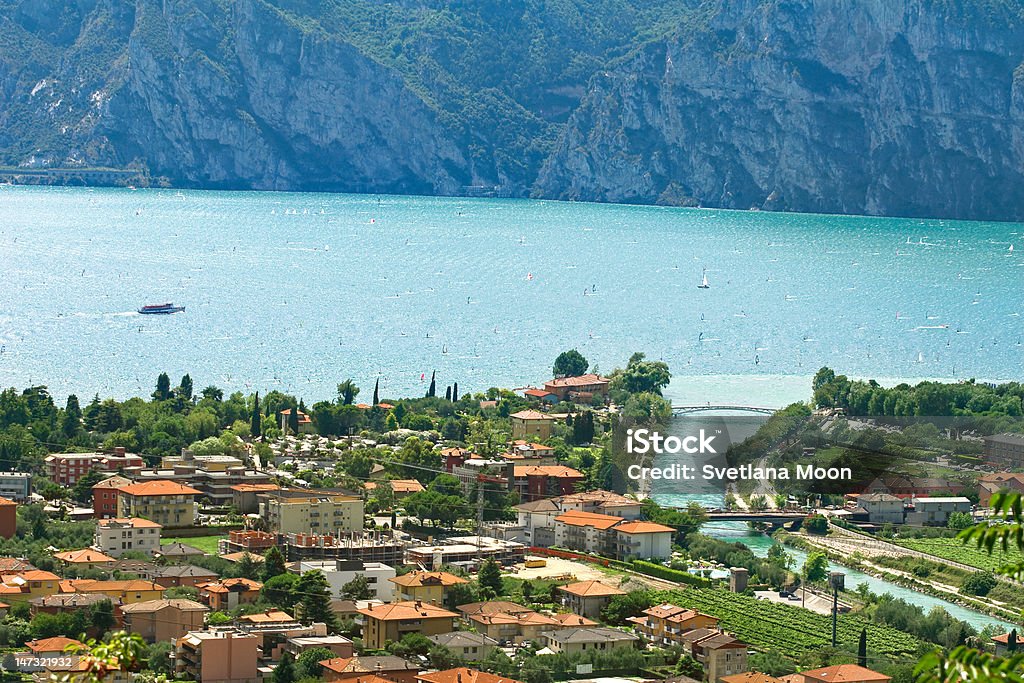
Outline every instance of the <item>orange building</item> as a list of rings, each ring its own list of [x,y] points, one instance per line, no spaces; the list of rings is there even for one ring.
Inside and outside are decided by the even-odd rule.
[[[0,537],[10,539],[16,534],[16,516],[17,504],[13,501],[9,499],[0,497]]]
[[[404,635],[415,632],[428,636],[452,632],[454,628],[454,620],[458,615],[442,608],[419,601],[408,601],[373,606],[356,610],[366,619],[363,634],[364,647],[375,649],[384,649],[388,641],[396,642],[401,640]]]
[[[347,683],[416,683],[416,676],[421,669],[405,659],[393,656],[361,656],[359,657],[337,657],[319,662],[323,668],[323,677],[326,682],[343,681]]]
[[[263,584],[257,581],[239,577],[227,579],[217,582],[204,583],[198,585],[200,599],[216,611],[222,611],[232,609],[241,604],[254,603],[259,597]]]
[[[598,581],[586,581],[570,584],[557,588],[562,594],[563,605],[578,615],[595,619],[599,618],[601,610],[608,605],[612,598],[618,595],[625,595],[626,592]]]
[[[421,674],[417,675],[417,683],[520,683],[515,679],[496,675],[464,667]]]
[[[682,634],[698,629],[716,629],[718,624],[718,619],[714,617],[668,603],[664,603],[650,608],[642,612],[640,616],[628,618],[636,630],[653,642],[659,644],[683,644]]]

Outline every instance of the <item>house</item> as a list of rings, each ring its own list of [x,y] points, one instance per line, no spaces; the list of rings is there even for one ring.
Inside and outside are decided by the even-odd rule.
[[[986,462],[999,467],[1003,467],[1013,470],[1024,470],[1024,434],[1005,433],[984,437],[983,455]]]
[[[13,538],[16,533],[16,529],[17,517],[16,513],[17,509],[17,503],[7,498],[0,497],[0,537],[8,539]]]
[[[140,579],[102,581],[90,579],[72,579],[60,581],[60,593],[96,593],[106,595],[114,602],[120,601],[122,606],[134,603],[163,599],[164,588],[152,582]]]
[[[201,495],[198,490],[182,484],[166,480],[154,480],[141,483],[136,483],[120,488],[118,496],[118,517],[122,518],[139,517],[157,522],[164,528],[180,528],[193,526],[196,513],[196,496]]]
[[[361,560],[304,560],[288,564],[289,572],[301,575],[309,571],[320,571],[326,578],[333,596],[341,596],[344,586],[360,576],[365,577],[374,598],[388,603],[394,599],[395,587],[392,581],[396,575],[396,570],[391,566],[378,562],[365,562]]]
[[[572,550],[609,556],[615,556],[615,537],[608,533],[611,528],[623,522],[622,518],[594,513],[571,511],[562,514],[555,518],[555,545]]]
[[[1006,656],[1010,650],[1009,644],[1011,633],[1007,633],[994,636],[991,639],[995,646],[995,652],[997,656]],[[1014,652],[1021,652],[1024,648],[1020,642],[1020,640],[1015,632],[1013,632],[1014,640]]]
[[[18,670],[27,672],[42,671],[59,661],[67,660],[76,649],[85,648],[85,644],[80,641],[62,636],[48,638],[29,641],[25,643],[26,651],[20,658],[24,661],[24,665],[19,665]]]
[[[671,557],[672,541],[676,532],[674,528],[668,526],[646,521],[626,521],[611,529],[615,537],[614,555],[616,559],[625,560],[633,558],[662,560]]]
[[[125,551],[139,551],[152,555],[160,549],[160,539],[162,527],[159,523],[147,519],[137,518],[115,518],[98,520],[94,537],[94,547],[100,551],[113,557],[120,557]]]
[[[109,473],[116,473],[120,471],[141,469],[145,464],[143,458],[136,454],[127,453],[124,447],[116,447],[112,453],[71,453],[55,454],[47,456],[44,461],[48,478],[55,483],[63,487],[70,487],[75,485],[77,481],[93,470]]]
[[[240,514],[250,514],[258,512],[258,494],[263,493],[280,490],[280,485],[269,483],[244,483],[231,486],[232,496],[232,506],[237,509]]]
[[[206,555],[206,553],[200,549],[180,542],[175,542],[161,545],[154,555],[167,563],[183,563],[188,561],[192,558]]]
[[[559,400],[569,400],[582,403],[590,403],[594,397],[606,397],[610,380],[592,373],[579,376],[557,378],[544,383],[544,390],[555,394]]]
[[[513,439],[526,439],[533,438],[543,441],[551,437],[555,421],[553,417],[535,410],[523,410],[510,415]]]
[[[185,586],[194,588],[200,584],[215,582],[219,575],[215,572],[204,568],[192,565],[168,565],[157,568],[153,574],[153,581],[164,588]]]
[[[108,568],[115,562],[115,558],[91,548],[59,552],[54,553],[53,557],[61,563],[63,567],[81,569]]]
[[[558,613],[552,617],[562,628],[579,627],[599,626],[599,623],[586,617],[571,613]]]
[[[704,668],[706,680],[710,683],[719,683],[723,677],[748,671],[748,645],[725,633],[716,630],[710,635],[700,638],[689,640],[690,653]],[[684,648],[687,643],[687,637],[684,637]]]
[[[299,435],[304,434],[309,434],[314,432],[314,427],[313,422],[309,415],[296,408],[295,410],[298,416],[297,423]],[[283,434],[288,434],[292,431],[289,425],[289,420],[292,410],[291,408],[279,411],[280,425],[280,429]]]
[[[309,650],[321,648],[329,650],[337,657],[342,658],[352,657],[354,652],[354,642],[340,635],[325,635],[323,636],[300,636],[288,638],[283,649],[296,659],[303,653]]]
[[[388,579],[397,587],[398,600],[413,601],[421,601],[437,605],[443,604],[446,590],[451,586],[470,583],[465,579],[443,571],[414,571]]]
[[[559,396],[551,391],[544,389],[530,388],[523,391],[524,396],[529,400],[549,405],[559,402]]]
[[[245,578],[237,577],[197,585],[200,599],[214,611],[223,611],[233,609],[242,604],[251,604],[259,598],[263,583]]]
[[[676,644],[683,644],[682,635],[697,629],[715,630],[718,625],[718,619],[702,613],[668,603],[664,603],[644,610],[640,616],[628,618],[636,630],[654,643],[667,645]]]
[[[119,488],[133,484],[132,480],[120,475],[114,475],[99,482],[92,487],[93,497],[93,510],[95,519],[106,519],[116,517],[118,513],[118,506]]]
[[[857,500],[858,505],[866,511],[870,523],[880,525],[888,523],[895,524],[904,524],[904,499],[889,493],[867,493],[859,496]]]
[[[484,634],[468,631],[458,631],[450,633],[434,635],[429,638],[432,642],[445,648],[466,661],[480,661],[486,659],[498,645],[498,641]]]
[[[362,656],[346,658],[334,658],[319,662],[323,668],[323,677],[325,681],[348,681],[352,683],[415,683],[419,668],[407,660],[393,656]]]
[[[398,642],[407,633],[418,632],[428,637],[442,633],[448,633],[454,631],[454,620],[458,615],[440,607],[419,601],[404,601],[358,609],[357,612],[364,618],[363,637],[364,646],[371,649],[383,649],[388,641]]]
[[[636,647],[639,637],[631,633],[616,629],[603,627],[579,627],[548,631],[541,634],[546,647],[556,653],[563,653],[571,655],[596,651],[603,652],[619,649],[630,649]]]
[[[186,599],[160,599],[127,604],[121,607],[122,620],[125,631],[136,633],[149,643],[169,641],[175,641],[191,631],[202,630],[206,613],[210,611],[208,607],[198,602]]]
[[[912,500],[913,510],[906,513],[906,524],[916,526],[946,526],[950,515],[954,512],[962,512],[970,514],[972,510],[972,503],[967,497],[919,497]]]
[[[513,613],[501,612],[477,613],[468,616],[468,620],[477,631],[501,643],[520,643],[538,640],[544,632],[560,628],[562,624],[551,617],[528,609],[522,609]]]
[[[21,472],[0,472],[0,496],[17,501],[23,501],[28,499],[30,495],[32,478],[29,473]]]
[[[50,572],[36,569],[29,569],[16,572],[0,574],[0,601],[10,604],[18,602],[27,602],[34,598],[52,595],[61,592],[60,583],[60,577]]]
[[[338,492],[297,489],[282,489],[259,494],[259,514],[265,520],[268,529],[284,534],[292,533],[329,534],[335,535],[361,531],[364,525],[364,502],[362,498]]]
[[[562,465],[517,465],[512,467],[512,476],[509,482],[510,488],[520,495],[521,500],[530,501],[557,496],[563,496],[574,492],[577,484],[582,482],[585,478],[584,474],[572,468]]]
[[[499,676],[474,669],[461,667],[447,670],[419,674],[416,678],[417,683],[520,683],[514,679]]]
[[[981,475],[978,479],[979,491],[979,507],[989,507],[993,494],[1000,492],[1007,492],[1024,493],[1024,473],[999,472]]]
[[[364,487],[367,492],[371,493],[377,489],[379,485],[384,484],[390,485],[394,496],[398,500],[402,499],[412,494],[424,491],[424,486],[418,481],[413,479],[411,480],[390,480],[382,482],[370,481],[364,483]]]
[[[626,595],[626,592],[612,586],[596,581],[583,581],[562,586],[557,589],[562,595],[562,604],[576,614],[582,616],[594,619],[598,619],[603,608],[608,605],[612,598],[618,595]]]
[[[479,614],[494,614],[498,613],[517,614],[534,611],[522,605],[508,601],[493,600],[465,604],[455,607],[466,618]]]
[[[639,501],[611,491],[603,490],[574,493],[557,498],[556,501],[562,512],[578,511],[588,512],[619,517],[628,521],[639,520],[642,514],[643,504]]]
[[[892,680],[891,677],[855,664],[845,664],[826,667],[789,675],[781,679],[787,683],[887,683]]]
[[[259,638],[251,634],[232,631],[192,631],[177,640],[174,660],[177,677],[204,683],[259,683],[260,677],[257,669]]]
[[[723,676],[720,679],[721,683],[786,683],[781,679],[759,672],[751,671]]]
[[[888,493],[905,499],[917,496],[928,496],[938,494],[950,494],[955,495],[961,493],[964,488],[963,484],[956,481],[943,478],[929,477],[914,477],[897,474],[887,474],[878,477],[865,487],[864,493]]]
[[[58,593],[53,595],[37,597],[30,600],[30,612],[32,616],[40,613],[53,614],[61,614],[81,610],[112,599],[108,595],[96,593],[74,593],[68,594]],[[119,608],[119,602],[115,600],[112,603],[115,608]]]

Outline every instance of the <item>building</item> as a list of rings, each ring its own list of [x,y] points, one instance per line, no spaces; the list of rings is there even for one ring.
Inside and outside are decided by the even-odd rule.
[[[672,541],[676,532],[674,528],[668,526],[646,521],[625,521],[613,528],[612,532],[615,537],[615,552],[614,557],[621,560],[636,559],[651,559],[662,560],[671,557]]]
[[[995,466],[1015,470],[1024,470],[1024,434],[1006,433],[984,437],[983,454],[985,461]]]
[[[710,683],[720,683],[722,678],[748,671],[748,645],[725,633],[712,630],[710,634],[703,634],[708,629],[696,629],[683,637],[683,645],[689,649],[689,653],[704,667],[706,681]],[[693,637],[694,634],[702,634],[697,637]]]
[[[913,499],[913,511],[906,513],[906,524],[917,526],[946,526],[950,514],[957,512],[972,513],[972,503],[967,497],[921,497]]]
[[[218,543],[218,550],[221,555],[248,552],[254,554],[262,554],[278,544],[278,538],[276,534],[269,532],[254,530],[234,530],[229,532],[227,539],[221,539]]]
[[[118,516],[118,500],[120,488],[133,484],[132,480],[120,475],[115,475],[99,482],[92,487],[93,497],[93,513],[95,518],[100,519],[112,518]]]
[[[790,675],[782,678],[789,683],[890,683],[891,677],[855,664],[844,664],[831,666]]]
[[[42,671],[58,662],[69,658],[69,649],[76,648],[86,648],[85,644],[80,641],[62,636],[54,637],[29,641],[25,643],[26,651],[21,657],[26,664],[17,668],[22,671],[29,672]]]
[[[603,627],[577,627],[549,631],[542,634],[543,641],[550,650],[556,653],[574,654],[592,652],[604,652],[619,649],[630,649],[636,647],[639,637],[631,633],[616,629]]]
[[[34,598],[29,601],[31,615],[34,616],[39,613],[54,614],[61,614],[80,610],[110,600],[109,596],[101,594],[81,593],[68,594],[58,593],[53,595]],[[111,601],[115,608],[120,607],[116,601]]]
[[[187,563],[192,558],[206,555],[206,553],[200,549],[180,542],[174,542],[161,545],[158,550],[154,553],[156,557],[169,564],[176,564]]]
[[[464,667],[446,670],[419,674],[416,678],[417,683],[520,683],[514,679],[499,676],[489,673]]]
[[[72,567],[78,569],[108,568],[115,562],[115,558],[91,548],[85,548],[85,549],[66,551],[54,553],[53,557],[61,563],[63,567],[68,568]]]
[[[251,604],[258,599],[263,586],[261,582],[239,577],[197,585],[200,599],[214,611],[224,611],[233,609],[242,604]]]
[[[1024,473],[998,472],[999,473],[986,474],[979,477],[979,507],[989,507],[993,494],[1000,492],[1007,492],[1024,493]]]
[[[89,579],[71,579],[60,581],[59,585],[61,593],[79,593],[102,594],[110,598],[115,603],[119,601],[122,606],[134,603],[163,599],[164,589],[156,583],[140,579],[118,580],[105,581]]]
[[[188,451],[183,451],[183,455],[165,459],[164,463],[172,466],[141,470],[131,476],[139,483],[154,481],[171,481],[194,488],[198,491],[201,499],[211,506],[230,507],[234,502],[235,486],[245,484],[256,486],[269,483],[272,477],[266,472],[246,468],[242,460],[231,456],[221,455],[195,456]]]
[[[1010,652],[1009,643],[1011,633],[1005,633],[992,637],[991,639],[995,647],[995,654],[998,656],[1005,656]],[[1014,634],[1015,643],[1014,650],[1016,652],[1020,652],[1022,648],[1015,633]]]
[[[520,495],[520,499],[527,502],[545,498],[568,495],[574,493],[577,485],[585,479],[584,474],[572,468],[562,465],[514,465],[512,469],[512,476],[509,480],[509,487]]]
[[[280,490],[280,485],[269,483],[242,483],[230,486],[232,493],[231,505],[241,514],[247,514],[258,513],[259,509],[257,494]]]
[[[277,537],[279,546],[287,559],[292,561],[312,559],[325,560],[329,559],[356,560],[367,562],[379,562],[391,565],[403,564],[408,543],[394,536],[394,532],[368,531],[361,531],[341,536],[301,533],[282,534]]]
[[[729,675],[721,677],[721,683],[786,683],[782,679],[771,676],[760,672],[752,671]]]
[[[544,390],[553,394],[560,400],[569,400],[582,403],[590,403],[595,396],[603,398],[607,396],[609,379],[591,373],[579,376],[558,378],[544,383]]]
[[[486,659],[498,645],[498,641],[484,634],[468,631],[456,631],[451,633],[434,635],[429,638],[432,642],[445,648],[466,661],[480,661]]]
[[[202,584],[215,582],[219,576],[216,572],[200,567],[192,565],[174,565],[158,566],[152,574],[152,581],[165,588],[176,587],[196,587]]]
[[[454,631],[454,620],[458,615],[443,608],[418,601],[405,601],[358,609],[357,612],[364,618],[363,637],[364,646],[371,649],[383,649],[388,641],[398,642],[407,633],[418,632],[428,636]]]
[[[202,683],[259,683],[260,677],[257,669],[259,640],[255,635],[232,631],[192,631],[178,639],[176,643],[175,660],[175,673],[180,677]]]
[[[535,611],[524,608],[513,612],[492,611],[476,613],[468,616],[468,620],[477,631],[503,644],[512,643],[520,643],[540,640],[543,633],[563,627],[561,623],[553,618]]]
[[[314,426],[312,420],[309,415],[296,408],[298,416],[298,434],[308,434],[314,432]],[[292,431],[289,426],[289,418],[293,409],[279,410],[280,427],[282,434],[288,434]]]
[[[636,630],[653,643],[666,645],[683,644],[683,634],[699,629],[713,630],[718,628],[718,621],[716,617],[669,603],[663,603],[644,610],[640,616],[631,616],[628,621],[632,622]]]
[[[318,648],[323,648],[331,651],[336,657],[343,658],[353,657],[354,649],[353,641],[339,635],[325,635],[323,636],[304,636],[292,637],[287,640],[283,649],[296,659],[306,651]]]
[[[139,517],[157,522],[165,528],[193,527],[196,513],[196,496],[200,495],[199,491],[191,487],[167,480],[154,480],[148,482],[132,484],[119,489],[118,502],[118,518]]]
[[[392,582],[397,573],[394,567],[378,562],[364,562],[360,560],[304,560],[291,563],[289,571],[300,575],[306,572],[316,570],[321,572],[327,580],[333,596],[340,597],[343,587],[359,576],[365,577],[374,598],[388,603],[395,599],[395,586]]]
[[[406,564],[420,565],[436,570],[446,565],[471,569],[476,567],[482,559],[492,558],[501,565],[507,566],[521,562],[525,559],[526,546],[521,543],[483,536],[447,537],[440,545],[412,547],[406,551]]]
[[[127,551],[139,551],[152,555],[160,549],[161,525],[157,522],[136,517],[134,518],[112,518],[98,521],[94,537],[94,547],[100,551],[115,558],[120,556]]]
[[[415,683],[420,669],[410,662],[399,657],[386,656],[367,656],[343,658],[334,658],[319,662],[323,668],[323,677],[326,682],[339,681],[347,681],[351,683]]]
[[[0,575],[0,601],[10,604],[17,602],[27,602],[35,598],[53,595],[61,591],[60,577],[50,572],[36,569],[27,569]]]
[[[562,595],[562,604],[575,614],[594,619],[599,619],[601,611],[610,602],[613,597],[626,594],[626,592],[612,586],[596,581],[583,581],[562,586],[557,589]]]
[[[364,526],[364,502],[362,498],[338,492],[291,489],[283,489],[259,494],[259,514],[265,520],[268,528],[281,534],[297,533],[324,534],[340,534],[361,531]]]
[[[535,410],[524,410],[510,415],[513,439],[535,439],[543,441],[551,437],[555,421],[553,417]]]
[[[22,472],[0,472],[0,496],[19,502],[29,499],[31,491],[31,483],[32,479],[30,474]]]
[[[864,489],[863,493],[888,493],[905,499],[918,496],[949,495],[956,495],[961,493],[965,487],[959,482],[943,478],[931,477],[916,477],[897,474],[886,474],[878,477],[874,480]]]
[[[16,516],[17,507],[17,503],[7,498],[0,497],[0,537],[9,539],[14,537],[16,533],[17,515]]]
[[[467,580],[447,572],[439,571],[414,571],[388,579],[396,586],[398,600],[413,601],[420,601],[437,605],[444,604],[445,593],[449,587],[460,584],[469,584]]]
[[[859,506],[865,510],[868,516],[868,521],[873,524],[882,525],[887,523],[896,524],[904,524],[904,499],[889,493],[867,493],[859,496],[857,500]]]
[[[141,469],[145,464],[142,457],[135,454],[127,453],[123,447],[117,447],[110,453],[73,453],[55,454],[47,456],[44,461],[48,478],[59,485],[65,487],[70,487],[76,485],[77,481],[93,470],[112,474],[123,471],[131,471]]]
[[[550,405],[558,402],[558,395],[545,389],[530,388],[523,391],[524,396],[529,400],[539,402],[548,405]]]
[[[366,491],[371,493],[376,490],[378,486],[386,484],[391,487],[394,497],[399,500],[415,493],[421,492],[425,490],[424,486],[417,480],[413,479],[409,480],[402,480],[372,481],[365,482],[364,487]]]
[[[575,551],[598,554],[610,557],[615,555],[615,537],[608,531],[618,524],[624,522],[622,518],[594,513],[571,511],[555,517],[555,545]]]
[[[138,634],[149,643],[169,641],[175,641],[192,631],[202,630],[206,613],[210,609],[201,603],[185,599],[159,599],[126,604],[120,608],[124,629],[129,632]]]

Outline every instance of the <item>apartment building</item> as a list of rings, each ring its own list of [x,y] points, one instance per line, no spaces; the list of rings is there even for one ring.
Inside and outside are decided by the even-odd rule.
[[[115,604],[119,601],[122,606],[134,603],[161,599],[165,590],[157,584],[150,581],[139,579],[101,581],[92,579],[72,579],[59,581],[60,593],[77,593],[100,594],[106,595]]]
[[[454,631],[454,620],[458,615],[443,608],[418,601],[404,601],[361,608],[356,611],[364,618],[363,637],[364,646],[371,649],[383,649],[389,641],[396,642],[401,640],[404,635],[414,632],[421,633],[427,637]]]
[[[120,607],[124,630],[137,634],[149,643],[169,641],[175,641],[191,631],[202,630],[206,613],[210,612],[209,608],[198,602],[186,599],[158,599],[127,604]]]
[[[654,643],[667,645],[676,644],[683,644],[683,635],[697,629],[715,630],[718,625],[718,619],[714,617],[689,609],[666,603],[650,607],[639,616],[627,619],[634,624],[634,628],[648,639]]]
[[[444,571],[414,571],[389,579],[396,587],[399,600],[412,601],[420,601],[437,605],[443,604],[447,589],[454,585],[470,583],[465,579]]]
[[[259,683],[258,662],[260,640],[257,636],[237,631],[192,631],[177,640],[175,655],[175,673],[182,678],[203,683]]]
[[[118,500],[121,488],[133,484],[132,480],[120,475],[115,475],[99,482],[92,487],[93,497],[93,512],[95,519],[106,519],[118,516]]]
[[[612,586],[596,581],[583,581],[569,584],[558,588],[564,606],[577,615],[599,620],[601,611],[615,596],[627,594],[626,592]]]
[[[364,502],[362,498],[339,492],[292,489],[281,489],[259,495],[259,513],[266,522],[269,529],[281,534],[300,533],[323,534],[340,534],[361,531],[364,525]]]
[[[136,454],[127,453],[124,447],[117,447],[110,453],[70,453],[54,454],[46,457],[44,463],[48,477],[57,484],[66,487],[71,487],[80,479],[93,470],[110,473],[114,473],[141,469],[145,464],[143,458]]]
[[[913,499],[913,511],[906,514],[906,524],[917,526],[946,526],[950,514],[957,512],[972,513],[972,502],[967,497],[919,497]]]
[[[193,526],[196,514],[196,497],[201,493],[194,488],[165,479],[131,484],[119,489],[118,504],[118,517],[125,518],[138,517],[157,522],[164,528],[180,528]]]
[[[162,526],[157,522],[136,517],[103,519],[97,522],[94,538],[94,547],[103,553],[116,558],[128,551],[140,551],[151,555],[160,549],[160,541]]]
[[[17,501],[22,501],[27,500],[31,492],[31,486],[32,478],[30,474],[23,472],[0,472],[0,496]]]
[[[574,493],[577,485],[585,479],[584,474],[572,468],[562,465],[513,465],[509,486],[520,495],[520,499],[527,502],[551,497],[568,495]]]
[[[546,646],[555,653],[563,653],[571,655],[597,651],[604,652],[613,650],[634,648],[639,640],[638,636],[621,630],[604,627],[581,627],[577,628],[566,628],[542,633],[543,640]]]
[[[359,560],[305,560],[291,563],[289,567],[289,571],[300,575],[309,571],[320,571],[327,580],[333,596],[340,597],[343,587],[359,576],[365,577],[374,599],[389,603],[395,599],[395,586],[392,582],[397,574],[394,567],[378,562],[366,562]]]

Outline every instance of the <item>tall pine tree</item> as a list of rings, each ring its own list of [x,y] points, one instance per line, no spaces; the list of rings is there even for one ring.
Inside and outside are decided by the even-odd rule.
[[[432,371],[431,379],[428,390],[426,396],[429,397],[436,397],[436,371]]]
[[[451,400],[454,402],[458,402],[458,384],[456,381],[454,384],[453,382],[452,396]]]
[[[373,399],[372,406],[376,406],[380,403],[379,396],[379,376],[376,380],[373,392]]]
[[[171,392],[169,375],[165,372],[161,372],[158,377],[156,390],[152,393],[153,400],[162,401],[169,399]]]
[[[255,438],[261,436],[261,418],[259,394],[257,390],[255,396],[251,418],[250,431],[251,436]]]

